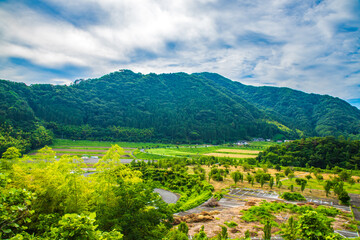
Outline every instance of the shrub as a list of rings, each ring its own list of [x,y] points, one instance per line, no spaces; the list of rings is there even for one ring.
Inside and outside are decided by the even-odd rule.
[[[235,222],[233,221],[229,222],[224,222],[224,224],[230,228],[233,228],[239,225]]]
[[[291,192],[285,192],[279,197],[285,200],[292,201],[306,201],[305,197],[299,193]]]

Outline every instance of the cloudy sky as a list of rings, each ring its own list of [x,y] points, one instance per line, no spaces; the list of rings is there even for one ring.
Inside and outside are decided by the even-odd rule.
[[[0,78],[28,83],[46,83],[61,84],[68,83],[80,78],[94,78],[124,68],[143,73],[192,72],[216,72],[228,78],[250,85],[284,86],[308,92],[327,94],[345,99],[360,107],[360,0],[354,0],[166,0],[4,0],[0,0]]]

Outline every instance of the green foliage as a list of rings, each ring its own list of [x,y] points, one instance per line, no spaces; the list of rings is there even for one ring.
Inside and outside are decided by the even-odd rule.
[[[327,180],[324,185],[324,189],[326,193],[326,196],[328,196],[332,187],[332,185],[333,185],[331,181]]]
[[[0,235],[1,239],[5,239],[10,238],[23,231],[27,229],[27,225],[31,222],[31,217],[34,212],[32,209],[32,205],[35,195],[29,191],[22,189],[11,188],[9,189],[2,189],[0,193]]]
[[[272,226],[270,221],[268,220],[267,220],[264,225],[263,229],[264,235],[264,239],[266,240],[270,240],[271,238],[271,228]]]
[[[293,216],[292,215],[284,226],[282,230],[282,234],[281,236],[286,240],[296,240],[297,238],[297,234],[296,223]]]
[[[285,200],[292,201],[306,201],[305,197],[299,193],[293,192],[285,192],[279,197]]]
[[[217,238],[219,240],[224,240],[228,239],[227,227],[225,226],[219,226],[221,227],[221,231],[222,232],[218,233]]]
[[[235,222],[233,221],[229,221],[231,222],[224,222],[224,224],[230,228],[233,228],[239,225]]]
[[[231,177],[234,181],[235,185],[236,185],[238,181],[243,179],[243,177],[242,173],[238,172],[240,171],[236,171],[231,173]]]
[[[167,235],[162,239],[164,240],[188,240],[188,236],[183,232],[177,229],[173,229],[169,231]]]
[[[331,226],[332,219],[330,219],[315,211],[307,211],[299,217],[297,229],[298,237],[305,239],[313,240],[317,240],[326,239],[326,235],[327,236],[333,233],[333,230]]]
[[[354,138],[360,133],[359,124],[360,111],[342,100],[328,96],[309,94],[289,89],[273,88],[257,88],[236,83],[216,74],[207,73],[189,74],[182,73],[145,75],[126,70],[108,74],[98,79],[81,80],[70,86],[40,84],[28,85],[6,81],[0,81],[0,123],[8,122],[27,133],[37,129],[37,118],[43,122],[45,128],[51,130],[57,137],[75,139],[143,141],[162,140],[176,142],[214,142],[233,141],[258,136],[275,139],[297,138],[304,135],[310,136],[317,135],[321,136],[346,134]],[[26,138],[32,147],[38,145],[38,137],[47,139],[39,130],[32,139]]]
[[[223,198],[224,195],[223,192],[215,192],[213,197],[219,201],[222,197]]]
[[[208,240],[208,238],[204,230],[204,226],[202,226],[199,232],[200,233],[195,234],[193,238],[195,240]]]
[[[92,213],[88,215],[80,214],[81,215],[76,214],[65,214],[58,223],[56,227],[52,227],[50,235],[51,235],[51,239],[60,240],[64,239],[75,240],[96,240],[100,239],[113,240],[122,239],[123,235],[118,231],[103,232],[96,230],[97,226],[93,224],[95,224],[95,220],[96,214]]]
[[[187,222],[181,222],[178,227],[178,229],[179,231],[184,233],[184,234],[188,235],[188,233],[189,229],[187,224],[185,223]]]
[[[263,152],[259,154],[259,160],[262,161],[267,159],[267,155],[271,153],[279,155],[278,159],[273,158],[270,164],[279,164],[285,166],[303,167],[310,166],[316,167],[324,169],[328,166],[329,167],[339,166],[333,170],[338,171],[341,177],[344,181],[351,177],[350,173],[346,171],[342,171],[339,167],[343,168],[352,169],[360,165],[360,141],[345,140],[344,138],[324,137],[313,137],[311,138],[305,138],[280,145],[275,145],[270,147]],[[285,168],[285,174],[289,174],[291,169]]]
[[[350,200],[351,200],[349,195],[345,190],[341,192],[340,192],[338,196],[338,198],[340,202],[340,204],[346,205],[350,205]]]

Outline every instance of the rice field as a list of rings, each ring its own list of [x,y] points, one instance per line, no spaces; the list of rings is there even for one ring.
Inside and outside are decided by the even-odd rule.
[[[222,157],[235,158],[256,158],[257,156],[257,155],[241,154],[235,154],[219,153],[209,153],[207,154],[203,154],[206,156]]]

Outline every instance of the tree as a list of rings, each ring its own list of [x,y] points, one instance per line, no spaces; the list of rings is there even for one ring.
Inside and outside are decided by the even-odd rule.
[[[338,174],[340,178],[342,181],[346,181],[351,178],[351,173],[348,171],[344,170],[342,171]]]
[[[284,229],[282,229],[282,233],[284,234],[280,235],[286,240],[296,240],[297,238],[297,234],[296,223],[293,216],[291,216],[288,220],[287,224],[286,224]]]
[[[112,145],[112,146],[106,153],[98,162],[95,166],[97,167],[97,170],[102,170],[105,168],[110,168],[121,163],[121,159],[120,161],[121,156],[125,154],[125,150],[116,144],[114,145]]]
[[[265,180],[264,176],[261,176],[260,180],[261,188],[262,188],[265,182]]]
[[[249,184],[252,182],[254,177],[252,175],[248,174],[247,176],[247,180]]]
[[[204,226],[202,225],[200,229],[199,233],[195,234],[193,239],[196,240],[208,240],[208,238],[204,230]]]
[[[187,224],[185,223],[187,222],[181,222],[178,227],[178,229],[179,231],[184,233],[184,234],[188,235],[188,233],[189,229]]]
[[[327,236],[333,233],[333,229],[331,226],[332,219],[328,218],[320,213],[313,211],[307,210],[306,213],[302,214],[299,218],[298,223],[298,237],[302,239],[317,240],[325,240]]]
[[[288,174],[288,177],[291,181],[293,177],[294,178],[295,177],[294,172],[293,174],[292,172]]]
[[[162,239],[164,240],[188,240],[188,236],[184,233],[178,229],[173,229],[169,231],[167,235]]]
[[[340,192],[338,196],[338,198],[340,202],[340,204],[347,205],[351,204],[350,203],[350,199],[351,201],[349,194],[344,190]]]
[[[238,181],[242,178],[241,176],[242,174],[238,171],[233,172],[231,173],[231,177],[234,181],[235,185],[236,185]]]
[[[21,155],[20,150],[15,147],[10,147],[2,154],[2,158],[0,160],[0,166],[2,170],[9,170],[16,159],[20,157]]]
[[[274,179],[275,178],[271,177],[269,183],[270,188],[272,189],[272,188],[274,184]]]
[[[331,181],[327,180],[326,181],[324,185],[324,189],[326,193],[327,198],[329,194],[332,187],[332,185]]]
[[[301,184],[301,191],[303,192],[306,186],[307,182],[305,181],[304,180]]]
[[[277,171],[281,171],[281,166],[278,164],[276,164],[275,168]]]
[[[221,231],[222,232],[218,233],[217,238],[219,240],[224,240],[228,239],[227,227],[225,226],[219,226],[221,227]]]
[[[287,176],[292,172],[290,168],[288,167],[286,168],[285,168],[284,172],[285,176]]]
[[[271,226],[272,228],[270,220],[266,220],[266,222],[265,222],[263,230],[264,234],[264,240],[270,240],[271,238]]]
[[[87,216],[83,214],[77,215],[79,214],[66,214],[62,217],[57,226],[51,229],[51,238],[57,240],[65,239],[74,240],[91,240],[104,239],[101,231],[96,230],[97,226],[93,224],[95,224],[95,217],[96,217],[95,213],[91,213]],[[121,240],[123,236],[120,232],[116,231],[111,231],[110,233],[106,233],[106,239],[119,239]]]
[[[11,147],[9,148],[3,153],[2,157],[3,159],[12,160],[20,157],[21,155],[20,150],[15,147]]]

